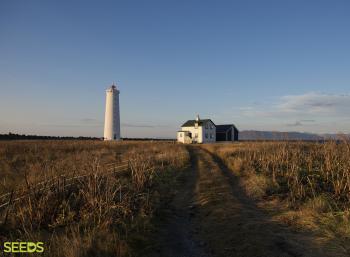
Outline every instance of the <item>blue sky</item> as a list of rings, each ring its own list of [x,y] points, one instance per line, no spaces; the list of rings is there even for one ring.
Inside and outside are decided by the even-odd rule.
[[[202,0],[118,1],[31,1],[1,0],[0,5],[0,133],[10,132],[45,135],[102,136],[103,132],[105,89],[115,80],[120,88],[122,136],[133,137],[175,137],[175,132],[184,121],[195,117],[198,112],[202,118],[210,118],[216,123],[235,123],[240,130],[252,129],[324,133],[329,132],[350,132],[350,2],[339,0],[282,0],[208,1]]]

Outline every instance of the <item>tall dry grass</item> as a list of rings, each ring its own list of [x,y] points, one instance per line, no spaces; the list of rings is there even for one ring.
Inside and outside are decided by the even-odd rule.
[[[2,167],[7,167],[3,174],[6,178],[3,182],[3,188],[25,187],[31,192],[30,196],[11,205],[6,221],[1,222],[0,235],[1,241],[43,241],[45,245],[44,256],[134,256],[143,249],[136,243],[146,239],[142,237],[150,228],[150,222],[159,200],[158,187],[159,179],[171,170],[181,170],[189,163],[189,156],[187,150],[182,146],[169,143],[129,142],[114,143],[96,142],[46,142],[7,142],[0,146],[0,152],[5,154],[0,161]],[[54,174],[86,174],[90,174],[68,187],[58,184],[43,191],[35,190],[35,183]],[[120,161],[129,159],[129,172],[122,175],[114,173],[106,174],[106,163]],[[16,167],[12,172],[10,167]]]
[[[137,144],[132,142],[128,143],[123,142],[116,144],[108,144],[98,141],[39,141],[4,141],[0,142],[0,193],[10,191],[11,189],[26,185],[26,179],[30,184],[47,178],[63,174],[83,173],[97,164],[101,164],[112,162],[119,161],[127,150]]]
[[[333,199],[334,207],[342,209],[349,207],[350,201],[350,143],[346,141],[341,142],[312,143],[294,142],[251,143],[218,147],[214,150],[234,172],[243,176],[248,176],[253,174],[259,177],[257,184],[262,186],[263,192],[262,196],[270,194],[276,194],[283,198],[287,198],[292,207],[297,207],[302,203],[310,199],[316,198],[323,195]]]
[[[299,222],[301,226],[312,219],[312,227],[316,229],[323,229],[321,233],[326,233],[344,241],[343,246],[346,251],[350,250],[347,239],[350,235],[350,141],[344,140],[340,142],[331,141],[323,143],[299,142],[249,142],[234,144],[221,144],[204,146],[210,151],[217,155],[240,179],[242,186],[248,195],[259,200],[278,199],[281,207],[284,203],[290,212],[286,211],[284,218],[290,224]]]

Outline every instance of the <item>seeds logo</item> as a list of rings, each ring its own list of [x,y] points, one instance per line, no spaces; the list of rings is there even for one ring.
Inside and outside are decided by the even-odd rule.
[[[42,242],[4,242],[3,245],[3,251],[6,253],[40,253],[44,252],[44,243]]]

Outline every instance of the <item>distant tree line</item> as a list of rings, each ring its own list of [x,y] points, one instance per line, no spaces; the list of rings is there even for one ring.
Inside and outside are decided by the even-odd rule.
[[[103,140],[103,138],[95,137],[85,137],[81,136],[77,137],[67,136],[47,136],[33,135],[17,134],[9,132],[8,134],[0,134],[0,140]],[[122,138],[122,140],[144,141],[174,141],[174,139],[168,139],[148,138]]]
[[[103,138],[91,137],[85,137],[81,136],[77,137],[65,136],[47,136],[33,135],[17,134],[9,132],[8,134],[0,134],[0,140],[100,140]]]

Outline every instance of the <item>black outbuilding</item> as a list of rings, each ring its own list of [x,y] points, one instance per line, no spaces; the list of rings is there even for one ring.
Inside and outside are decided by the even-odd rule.
[[[216,141],[238,141],[238,136],[239,132],[237,128],[232,124],[228,124],[224,125],[216,125]]]

